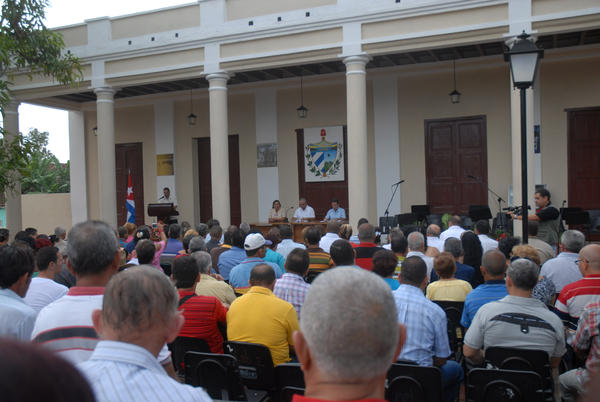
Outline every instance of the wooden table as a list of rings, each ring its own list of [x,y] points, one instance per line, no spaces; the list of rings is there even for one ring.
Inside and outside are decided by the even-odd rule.
[[[270,223],[266,222],[250,223],[250,227],[254,230],[254,229],[258,229],[265,237],[269,231],[273,227],[278,227],[282,225],[291,225],[292,228],[293,238],[294,241],[300,243],[304,243],[304,239],[303,234],[304,229],[311,226],[320,226],[322,234],[326,233],[327,222],[313,221],[308,222],[284,222]]]

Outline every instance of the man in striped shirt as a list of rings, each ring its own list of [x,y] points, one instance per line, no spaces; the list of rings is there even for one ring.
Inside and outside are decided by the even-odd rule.
[[[178,295],[168,278],[162,272],[147,266],[141,266],[128,269],[114,276],[107,285],[101,310],[95,310],[92,314],[94,327],[103,340],[98,343],[89,360],[78,366],[90,382],[98,402],[119,400],[142,401],[211,401],[210,397],[201,389],[182,384],[168,376],[157,362],[157,357],[165,341],[170,342],[176,338],[185,321],[183,315],[177,311]]]
[[[298,249],[294,249],[288,256],[285,265],[286,271],[279,280],[276,281],[273,293],[279,298],[292,304],[300,318],[300,312],[310,285],[304,281],[304,277],[307,273],[309,265],[309,256],[306,250]]]
[[[581,249],[576,262],[584,278],[563,287],[555,304],[555,310],[564,323],[566,328],[571,331],[571,336],[577,328],[577,323],[585,305],[592,302],[600,301],[600,245],[596,244],[590,244]]]
[[[321,230],[319,226],[310,226],[305,229],[304,238],[310,260],[309,267],[309,273],[315,276],[334,266],[334,264],[329,254],[319,247],[319,242],[321,238]]]

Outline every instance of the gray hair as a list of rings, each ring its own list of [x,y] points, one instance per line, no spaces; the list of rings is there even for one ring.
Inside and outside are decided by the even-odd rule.
[[[66,234],[66,229],[60,226],[59,226],[54,229],[54,233],[56,237],[59,237],[65,234]]]
[[[424,249],[425,240],[423,234],[417,231],[415,231],[410,233],[407,237],[408,247],[410,251],[416,251]]]
[[[507,275],[512,281],[513,285],[517,288],[524,290],[531,290],[537,285],[539,274],[539,266],[532,261],[524,258],[520,258],[510,263],[507,271]]]
[[[105,271],[115,259],[115,255],[119,249],[119,243],[112,228],[106,223],[99,221],[87,221],[78,224],[73,227],[69,233],[68,238],[67,253],[72,266],[76,274],[82,276],[99,274]]]
[[[435,237],[439,237],[440,233],[440,228],[438,225],[434,224],[430,224],[427,228],[426,232],[427,236]]]
[[[364,241],[372,240],[376,238],[376,234],[375,227],[372,225],[368,223],[363,223],[365,224],[360,225],[358,229],[358,236],[359,240]]]
[[[154,267],[145,265],[127,269],[113,276],[107,285],[104,293],[102,311],[103,320],[108,326],[126,336],[143,331],[158,325],[165,325],[172,316],[176,314],[178,306],[178,294],[172,283],[167,276]]]
[[[191,253],[191,255],[197,263],[199,270],[200,274],[209,274],[212,267],[212,259],[209,253],[205,251],[198,251]]]
[[[367,378],[373,378],[385,373],[394,359],[399,337],[398,318],[395,303],[389,286],[378,276],[366,271],[354,268],[338,268],[326,271],[317,277],[308,291],[301,313],[300,327],[317,367],[332,380],[354,381]]]
[[[464,255],[464,251],[461,240],[454,238],[447,238],[444,244],[444,251],[452,254],[454,258],[458,258],[463,255]]]
[[[577,253],[585,246],[585,235],[581,232],[577,230],[567,230],[562,234],[561,241],[565,248],[569,252]]]
[[[245,235],[249,234],[249,233],[251,229],[250,225],[246,222],[242,222],[239,227],[239,229],[243,231]]]
[[[188,250],[190,254],[195,252],[198,251],[207,251],[205,240],[200,236],[194,236],[190,241],[188,246]]]

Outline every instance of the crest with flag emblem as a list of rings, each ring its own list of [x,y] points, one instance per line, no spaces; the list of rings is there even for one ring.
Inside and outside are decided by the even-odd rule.
[[[130,171],[128,171],[128,183],[126,201],[127,218],[127,222],[135,223],[136,219],[135,204],[133,191],[132,180]]]
[[[305,147],[305,181],[344,181],[343,151],[343,139],[341,128],[333,127],[332,128],[321,128],[319,134],[321,140],[310,143],[311,129],[305,129],[305,143],[309,142]],[[327,141],[328,130],[335,133],[333,137],[338,136],[342,138],[335,138],[339,141]]]

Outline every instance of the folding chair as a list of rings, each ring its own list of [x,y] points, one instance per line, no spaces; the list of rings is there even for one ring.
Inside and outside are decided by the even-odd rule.
[[[170,351],[175,369],[180,375],[184,373],[184,357],[186,352],[190,351],[207,353],[211,353],[209,346],[205,340],[197,338],[185,337],[178,337],[171,343],[167,345]]]
[[[443,393],[443,389],[441,373],[440,369],[436,367],[426,367],[415,365],[411,365],[394,363],[388,371],[387,376],[386,400],[393,402],[438,402],[442,401]]]
[[[247,396],[241,381],[237,360],[232,355],[194,352],[187,352],[184,357],[185,375],[185,383],[197,387],[203,387],[212,398],[222,400],[232,400],[247,401]]]
[[[304,377],[299,363],[286,363],[275,366],[275,372],[278,394],[281,402],[289,402],[295,394],[303,395],[305,387]]]
[[[433,301],[443,309],[447,317],[447,328],[449,343],[454,355],[454,359],[458,362],[462,362],[462,346],[464,335],[464,331],[460,323],[464,306],[464,302],[442,301]]]
[[[531,371],[520,371],[476,368],[470,371],[467,376],[466,391],[466,402],[502,402],[506,401],[523,402],[540,402],[544,400],[544,394],[542,390],[542,379],[539,374]]]
[[[263,390],[272,394],[276,391],[275,372],[271,355],[270,350],[264,345],[252,343],[229,341],[225,343],[225,352],[235,356],[239,364],[240,374],[242,381],[246,387],[252,390]]]

